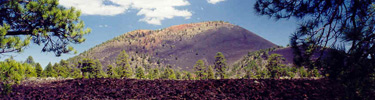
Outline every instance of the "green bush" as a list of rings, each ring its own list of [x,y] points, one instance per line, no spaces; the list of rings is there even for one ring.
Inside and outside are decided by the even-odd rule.
[[[299,68],[299,73],[301,78],[304,78],[309,77],[309,74],[307,70],[303,67],[303,66]]]
[[[142,79],[146,78],[144,72],[143,68],[139,66],[138,68],[137,66],[136,73],[136,78],[141,79]]]
[[[159,73],[160,75],[159,69],[155,68],[151,70],[150,71],[147,76],[148,76],[148,79],[159,79],[159,75],[160,77]]]
[[[31,77],[35,77],[37,76],[35,68],[31,65],[27,63],[23,63],[23,64],[12,59],[6,59],[5,61],[1,62],[0,63],[0,79],[2,83],[2,91],[3,95],[4,93],[6,94],[10,93],[12,88],[10,87],[14,84],[19,84],[23,79]]]

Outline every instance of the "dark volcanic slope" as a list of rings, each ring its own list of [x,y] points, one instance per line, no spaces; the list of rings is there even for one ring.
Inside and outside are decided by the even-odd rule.
[[[285,62],[283,63],[289,64],[293,64],[294,62],[293,61],[294,57],[293,50],[291,47],[287,47],[285,48],[280,48],[270,52],[269,55],[274,54],[274,53],[282,55],[285,59]]]
[[[294,58],[293,49],[290,47],[287,47],[283,48],[279,48],[275,50],[269,52],[269,55],[274,54],[274,53],[282,55],[285,59],[285,62],[283,63],[288,64],[294,64],[294,60],[293,62]],[[322,58],[326,59],[330,59],[329,58],[325,58],[328,57],[328,54],[330,50],[334,50],[332,49],[326,49],[323,54],[322,57]],[[316,52],[312,57],[312,59],[317,59],[319,57],[321,53],[320,52]]]
[[[132,66],[148,66],[150,67],[172,65],[174,67],[179,67],[190,70],[197,60],[202,59],[207,63],[213,64],[215,54],[222,51],[227,59],[229,65],[240,59],[250,51],[275,47],[276,45],[241,27],[223,22],[201,22],[203,23],[198,23],[178,25],[163,29],[151,31],[152,30],[140,30],[132,31],[101,44],[83,53],[76,57],[70,59],[70,61],[76,61],[82,57],[88,57],[100,60],[103,64],[105,66],[109,64],[114,64],[116,56],[123,50],[127,51],[131,57],[132,61]]]

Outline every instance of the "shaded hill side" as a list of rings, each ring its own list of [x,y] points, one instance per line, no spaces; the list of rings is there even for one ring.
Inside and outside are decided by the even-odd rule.
[[[237,64],[241,64],[241,62],[244,63],[252,60],[256,60],[260,58],[263,60],[267,60],[269,55],[276,54],[282,55],[281,56],[285,59],[281,62],[284,64],[292,66],[294,65],[294,61],[295,57],[293,53],[293,49],[290,47],[276,47],[272,48],[264,49],[261,50],[250,52],[240,60],[237,62],[235,63]],[[331,50],[335,50],[327,48],[324,52],[322,56],[322,58],[328,59],[327,58],[328,54]],[[321,54],[320,52],[316,52],[312,55],[311,59],[317,59]],[[303,52],[302,50],[301,52]]]
[[[79,79],[73,80],[58,81],[40,84],[35,82],[30,82],[33,84],[23,84],[12,87],[14,92],[6,96],[0,94],[0,98],[11,99],[253,99],[260,100],[269,99],[273,100],[277,99],[300,100],[306,99],[321,100],[327,100],[343,99],[345,91],[341,86],[324,79],[314,80],[254,80],[242,79],[220,80],[155,80],[109,79],[87,79],[83,80]]]
[[[284,48],[279,48],[269,52],[270,55],[276,53],[274,54],[279,54],[283,56],[285,59],[284,64],[293,64],[294,62],[294,58],[293,49],[290,47],[286,47]],[[326,58],[328,57],[328,53],[333,50],[336,50],[331,48],[325,48],[327,49],[323,52],[322,57],[323,58],[329,59],[330,58]],[[311,59],[316,59],[321,56],[321,52],[316,52],[312,55]],[[303,52],[302,50],[301,52]]]
[[[267,71],[278,69],[276,70],[283,74],[281,75],[285,78],[297,78],[312,77],[319,78],[324,73],[320,73],[326,69],[324,68],[311,68],[306,66],[302,67],[295,64],[294,59],[295,61],[295,55],[294,57],[293,49],[290,47],[282,47],[278,46],[278,47],[269,48],[267,49],[263,49],[256,51],[250,52],[245,56],[241,59],[234,63],[232,68],[231,68],[229,72],[230,72],[231,78],[239,78],[234,76],[243,76],[246,78],[260,78],[258,77],[263,76],[267,77],[268,74],[263,74],[263,72],[269,72]],[[329,59],[329,55],[328,53],[332,50],[336,50],[334,49],[326,48],[322,55],[320,51],[317,51],[313,53],[310,59],[315,61],[319,56],[323,60]],[[272,54],[279,54],[281,59],[276,62],[278,62],[277,66],[273,66],[273,68],[267,65],[271,64],[270,63],[269,58],[273,56],[274,57],[276,56]],[[271,58],[274,62],[276,58]],[[304,52],[303,50],[300,52]]]
[[[101,63],[105,66],[110,64],[115,65],[115,59],[122,50],[126,50],[130,56],[131,62],[131,66],[144,66],[144,68],[170,65],[175,68],[179,67],[186,70],[190,70],[198,59],[202,59],[209,64],[213,64],[215,54],[218,52],[222,52],[227,59],[229,65],[231,65],[235,62],[240,59],[250,51],[255,51],[260,49],[264,49],[277,46],[276,45],[268,41],[245,29],[238,26],[223,22],[218,21],[216,22],[207,22],[197,23],[178,25],[159,30],[138,30],[126,33],[120,36],[96,46],[84,52],[79,55],[68,60],[73,63],[84,57],[99,59]]]

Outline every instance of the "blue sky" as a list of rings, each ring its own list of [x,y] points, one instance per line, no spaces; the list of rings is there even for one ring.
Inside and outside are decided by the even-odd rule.
[[[170,26],[189,23],[193,23],[205,21],[223,21],[238,25],[278,45],[286,46],[289,42],[289,37],[295,30],[298,24],[298,21],[292,19],[288,20],[277,20],[264,16],[257,15],[253,7],[255,0],[60,0],[60,5],[67,7],[73,6],[81,10],[83,14],[81,18],[85,23],[87,27],[91,27],[92,31],[90,34],[85,36],[86,40],[84,43],[71,45],[78,51],[78,54],[67,54],[57,57],[52,53],[41,52],[42,47],[34,44],[30,45],[21,53],[11,53],[6,55],[12,55],[17,61],[24,61],[29,56],[33,56],[35,61],[41,63],[44,68],[49,62],[53,63],[58,62],[62,59],[67,59],[74,56],[99,44],[127,32],[138,29],[148,29],[152,30],[165,28]],[[6,56],[1,59],[10,57]]]

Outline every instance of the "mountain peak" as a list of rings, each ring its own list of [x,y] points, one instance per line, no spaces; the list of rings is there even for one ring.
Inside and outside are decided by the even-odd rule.
[[[167,28],[156,30],[137,30],[126,33],[120,36],[96,46],[85,52],[77,56],[69,59],[74,62],[83,57],[87,57],[100,60],[104,66],[111,64],[115,66],[115,59],[121,50],[126,50],[130,56],[131,62],[131,66],[144,66],[145,68],[152,67],[156,67],[171,66],[175,68],[179,67],[186,70],[190,70],[197,60],[201,59],[205,61],[207,65],[212,65],[214,61],[214,57],[217,52],[222,52],[226,57],[229,65],[240,59],[250,51],[256,51],[254,50],[264,49],[276,46],[276,45],[241,27],[221,21],[210,21],[208,22],[193,23],[189,24],[175,25]]]

